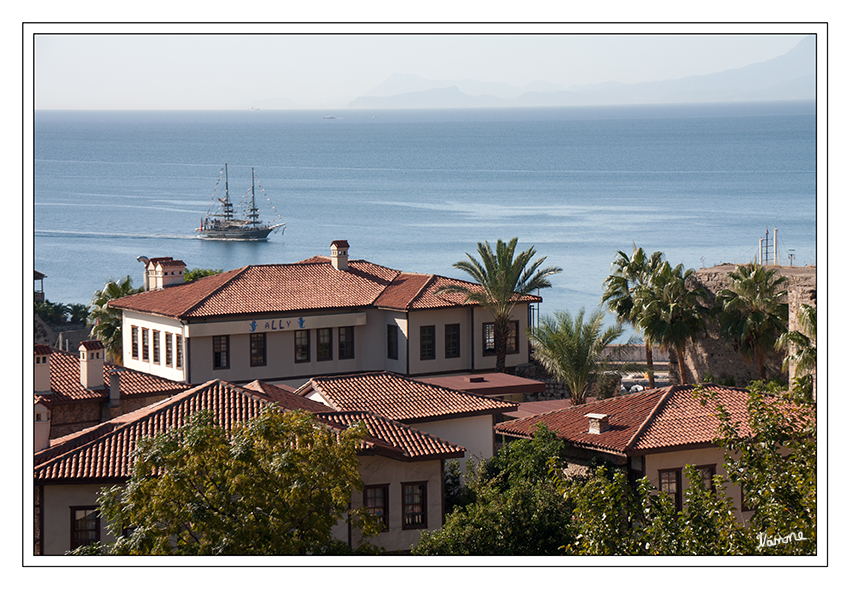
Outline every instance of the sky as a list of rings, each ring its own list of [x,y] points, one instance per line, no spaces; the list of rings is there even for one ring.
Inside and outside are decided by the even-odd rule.
[[[729,29],[703,29],[707,34],[612,34],[630,28],[600,28],[516,27],[507,34],[489,34],[473,26],[451,29],[458,34],[440,34],[443,28],[413,27],[420,34],[408,33],[406,27],[195,27],[169,28],[193,34],[156,34],[157,27],[133,27],[139,34],[121,34],[121,27],[51,27],[34,35],[35,107],[39,109],[243,109],[270,99],[286,99],[306,108],[340,107],[363,95],[395,73],[414,74],[427,79],[502,82],[518,87],[542,80],[562,86],[608,82],[637,83],[713,73],[771,59],[787,52],[803,38],[797,34],[722,34]],[[386,34],[366,34],[377,30]]]

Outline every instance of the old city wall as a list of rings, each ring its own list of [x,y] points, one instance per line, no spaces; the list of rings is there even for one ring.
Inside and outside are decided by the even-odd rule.
[[[755,362],[747,362],[734,345],[719,337],[719,326],[714,319],[709,324],[707,332],[692,345],[688,345],[685,356],[685,362],[691,382],[705,381],[709,376],[714,380],[723,384],[744,386],[750,381],[759,378]],[[787,278],[786,287],[788,291],[789,313],[789,330],[800,329],[795,315],[800,304],[816,305],[816,267],[780,267],[780,274]],[[731,284],[727,274],[735,269],[735,265],[725,264],[695,271],[693,279],[708,290],[710,298],[709,303],[713,304],[717,293]],[[767,355],[765,364],[768,379],[783,378],[781,367],[784,353],[772,351]],[[677,372],[678,368],[675,362],[675,355],[671,355],[671,372]]]

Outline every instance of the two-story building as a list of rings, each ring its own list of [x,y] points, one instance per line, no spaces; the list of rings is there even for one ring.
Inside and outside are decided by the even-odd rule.
[[[251,265],[185,283],[182,274],[183,263],[169,258],[141,259],[146,262],[146,284],[150,290],[110,302],[110,307],[123,311],[124,366],[181,382],[198,383],[218,378],[239,384],[258,380],[299,386],[316,375],[338,375],[372,371],[391,371],[408,377],[494,370],[495,348],[492,314],[457,294],[436,294],[440,287],[461,281],[433,274],[406,273],[361,260],[349,260],[347,241],[333,241],[330,256],[318,256],[293,264]],[[529,361],[529,346],[526,334],[531,307],[543,300],[538,296],[523,296],[515,308],[506,366],[515,366]]]

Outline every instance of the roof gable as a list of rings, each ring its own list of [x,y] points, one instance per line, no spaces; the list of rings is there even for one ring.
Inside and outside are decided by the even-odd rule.
[[[517,404],[450,389],[407,378],[390,372],[378,372],[336,377],[315,377],[296,392],[303,397],[316,392],[334,409],[341,411],[367,411],[391,419],[407,423],[411,423],[486,414],[502,413],[516,409]]]

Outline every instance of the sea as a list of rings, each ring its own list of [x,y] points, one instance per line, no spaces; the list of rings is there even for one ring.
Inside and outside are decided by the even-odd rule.
[[[615,254],[638,247],[694,269],[727,262],[746,263],[757,257],[760,239],[777,231],[777,251],[783,264],[816,265],[816,114],[813,102],[779,102],[518,109],[281,111],[37,111],[34,120],[34,195],[32,200],[34,267],[46,275],[43,284],[48,301],[87,304],[107,280],[128,276],[141,287],[143,266],[136,257],[172,256],[193,268],[233,269],[251,264],[291,263],[330,252],[330,242],[343,238],[350,243],[350,256],[399,270],[466,278],[453,264],[476,254],[478,242],[519,239],[519,249],[534,248],[545,264],[563,268],[543,292],[540,312],[596,310]],[[287,224],[266,242],[219,242],[200,239],[195,230],[224,194],[222,173],[225,163],[237,212],[250,192],[253,167],[256,199],[263,221]]]

